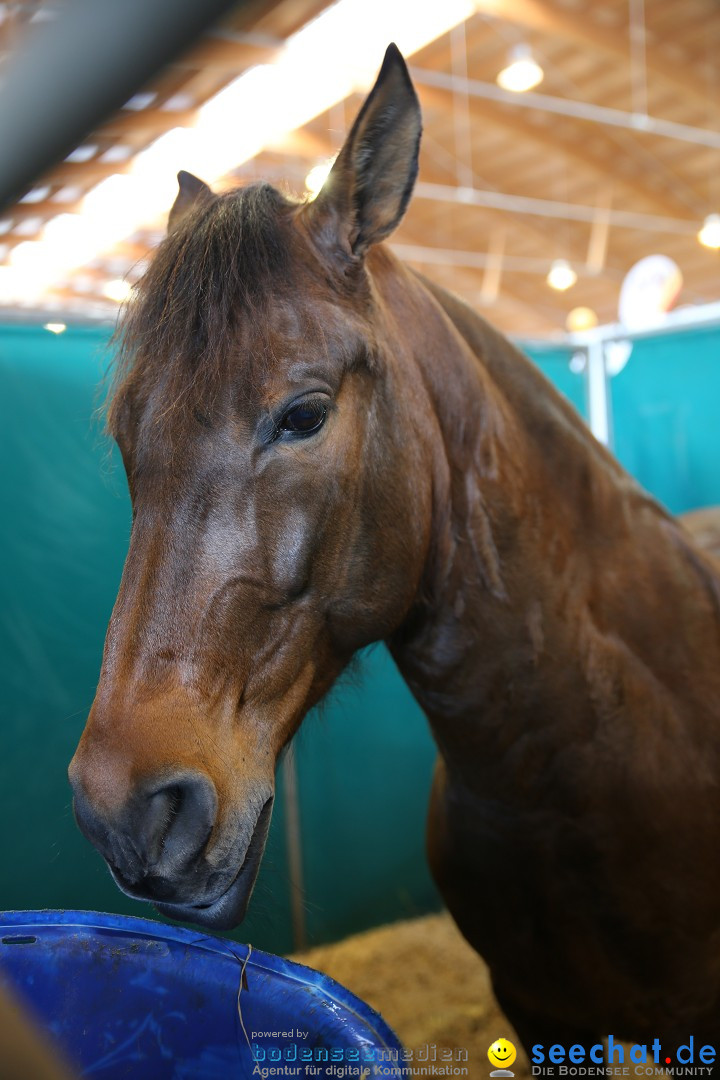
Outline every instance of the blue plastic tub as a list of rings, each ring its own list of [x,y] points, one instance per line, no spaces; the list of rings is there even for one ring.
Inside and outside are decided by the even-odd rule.
[[[408,1076],[401,1045],[381,1016],[343,987],[316,971],[231,941],[148,920],[84,911],[0,912],[0,978],[56,1040],[82,1077],[142,1080],[231,1080],[261,1076],[314,1077]]]

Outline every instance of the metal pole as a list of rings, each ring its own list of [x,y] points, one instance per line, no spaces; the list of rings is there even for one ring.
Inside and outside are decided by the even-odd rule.
[[[289,875],[291,912],[294,948],[298,950],[305,949],[307,942],[304,903],[304,883],[302,859],[302,842],[297,765],[292,745],[283,756],[281,767],[284,787],[285,805],[285,827]]]
[[[597,216],[597,207],[529,196],[523,196],[491,190],[461,187],[424,181],[419,181],[414,188],[414,198],[480,207],[526,215],[584,222],[592,225]],[[673,218],[639,212],[609,209],[606,214],[609,224],[614,227],[690,236],[697,232],[697,222],[691,219]]]
[[[605,446],[610,446],[610,423],[609,400],[604,350],[604,345],[600,340],[589,345],[587,351],[587,378],[588,422],[593,435]]]
[[[452,92],[461,92],[473,97],[498,102],[518,108],[531,108],[590,122],[687,142],[720,150],[720,132],[643,114],[631,113],[618,109],[531,91],[518,94],[503,89],[494,84],[472,79],[467,79],[446,73],[412,66],[409,70],[415,85],[433,87]]]

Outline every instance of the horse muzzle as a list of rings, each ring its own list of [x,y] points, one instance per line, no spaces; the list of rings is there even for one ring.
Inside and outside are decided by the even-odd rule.
[[[163,903],[156,901],[155,906],[160,913],[172,919],[191,922],[217,930],[231,930],[244,920],[254,887],[268,834],[274,797],[270,796],[262,808],[240,866],[231,882],[216,898],[206,902],[190,904]]]
[[[229,929],[239,924],[246,913],[267,838],[273,803],[273,790],[255,789],[250,804],[218,821],[218,796],[211,778],[197,770],[167,771],[138,787],[119,806],[98,798],[91,799],[82,782],[80,770],[71,768],[70,777],[74,792],[74,811],[79,828],[104,857],[119,888],[133,898],[152,902],[162,915],[216,929]]]

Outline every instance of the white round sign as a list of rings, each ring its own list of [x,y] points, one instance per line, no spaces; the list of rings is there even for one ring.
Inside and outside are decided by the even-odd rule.
[[[619,320],[621,324],[631,330],[641,329],[654,324],[667,312],[671,309],[678,297],[682,286],[682,274],[676,263],[666,255],[654,254],[645,257],[637,262],[626,275],[621,288],[619,302]]]

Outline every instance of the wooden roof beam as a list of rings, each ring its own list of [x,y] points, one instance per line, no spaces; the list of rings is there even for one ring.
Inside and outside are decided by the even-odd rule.
[[[213,68],[228,72],[234,76],[241,74],[245,68],[258,64],[270,62],[276,58],[282,43],[262,42],[249,35],[245,37],[239,34],[231,38],[216,36],[209,34],[190,50],[173,61],[173,67],[201,70]]]
[[[538,128],[517,113],[486,100],[471,97],[468,101],[471,116],[481,124],[488,125],[505,133],[512,133],[522,140],[534,143],[554,155],[561,154],[567,162],[587,171],[597,174],[605,189],[610,184],[619,194],[623,191],[636,198],[640,198],[655,212],[670,216],[687,214],[687,204],[682,200],[648,190],[642,183],[608,170],[608,159],[605,155],[595,154],[587,149],[587,144],[575,142],[571,144],[555,135],[552,128]],[[451,110],[454,96],[452,91],[436,87],[418,85],[417,89],[421,102],[429,106],[438,105],[447,110]]]
[[[109,136],[117,138],[142,136],[178,127],[191,126],[196,116],[196,109],[173,110],[154,107],[136,111],[124,110],[114,115],[97,130],[96,137]]]
[[[484,305],[480,302],[482,275],[467,269],[453,268],[452,281],[448,281],[446,276],[428,272],[428,267],[421,267],[418,263],[418,268],[429,277],[445,287],[461,295],[481,314],[490,320],[494,320],[494,308],[504,306],[517,313],[519,319],[526,325],[529,318],[534,328],[531,333],[543,333],[555,331],[563,328],[563,318],[560,312],[547,303],[530,301],[520,293],[516,281],[511,285],[503,278],[496,304]]]

